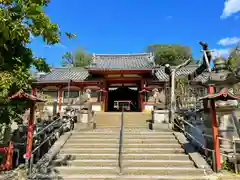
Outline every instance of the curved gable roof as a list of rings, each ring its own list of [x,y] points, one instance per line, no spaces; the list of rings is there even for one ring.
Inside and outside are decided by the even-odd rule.
[[[105,69],[116,70],[127,69],[125,70],[132,69],[151,69],[153,66],[153,57],[151,53],[141,53],[137,54],[97,54],[93,55],[93,59],[92,64],[88,67],[91,69]]]

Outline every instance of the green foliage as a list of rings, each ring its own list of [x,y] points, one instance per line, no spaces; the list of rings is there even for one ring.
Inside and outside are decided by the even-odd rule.
[[[154,52],[155,56],[155,63],[159,65],[169,64],[172,65],[178,65],[183,62],[190,58],[193,59],[192,57],[192,53],[191,48],[187,46],[183,46],[176,44],[154,44],[147,47],[147,52]]]
[[[51,22],[49,17],[44,13],[44,8],[49,4],[50,0],[0,0],[0,99],[1,107],[9,105],[7,97],[20,90],[29,90],[29,81],[31,78],[29,71],[30,67],[35,67],[39,71],[43,71],[48,72],[50,69],[44,58],[34,57],[32,50],[26,46],[31,42],[30,36],[35,36],[33,37],[41,36],[46,44],[52,45],[60,43],[61,32],[57,24]],[[4,118],[7,122],[10,118],[4,117],[14,112],[13,108],[4,107],[0,109],[3,113],[0,114],[0,124]],[[70,38],[76,37],[76,35],[69,33],[64,34]],[[14,111],[18,113],[19,108],[15,108]],[[17,104],[21,104],[19,101]]]
[[[67,67],[65,66],[72,65],[75,67],[84,67],[90,64],[91,60],[92,60],[92,56],[86,52],[83,48],[78,48],[75,52],[71,53],[72,52],[66,52],[62,57],[62,66]]]
[[[236,72],[238,67],[240,64],[240,46],[239,44],[236,48],[232,49],[232,50],[227,61],[228,65],[230,71],[235,72]]]

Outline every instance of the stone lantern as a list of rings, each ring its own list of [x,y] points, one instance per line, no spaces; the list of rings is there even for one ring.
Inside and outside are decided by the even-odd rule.
[[[226,142],[221,142],[221,145],[219,143],[219,132],[221,137],[227,138],[227,133],[225,133],[228,128],[226,127],[232,126],[229,124],[233,124],[232,118],[228,118],[237,106],[238,97],[236,97],[228,90],[235,84],[240,81],[240,77],[231,72],[227,69],[226,60],[222,58],[219,58],[214,61],[214,71],[210,72],[209,77],[204,84],[213,90],[212,94],[210,93],[206,96],[199,99],[206,101],[208,99],[207,109],[209,109],[211,114],[209,123],[211,121],[213,140],[213,147],[215,151],[215,163],[217,172],[221,168],[220,157],[220,147],[228,146]],[[232,136],[231,138],[228,140],[232,140]]]

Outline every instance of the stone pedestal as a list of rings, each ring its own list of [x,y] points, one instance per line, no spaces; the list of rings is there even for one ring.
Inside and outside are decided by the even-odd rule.
[[[169,111],[167,110],[154,110],[153,112],[153,116],[152,118],[154,123],[168,123],[169,121],[169,116],[168,118],[169,114]]]
[[[80,121],[82,123],[88,123],[88,112],[86,111],[81,111],[81,113],[80,118],[81,116]]]

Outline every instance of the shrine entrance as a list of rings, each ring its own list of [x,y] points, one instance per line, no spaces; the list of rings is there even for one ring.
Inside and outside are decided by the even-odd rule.
[[[129,111],[133,112],[137,112],[140,111],[139,106],[139,97],[138,88],[136,87],[129,87],[121,86],[123,87],[109,88],[108,95],[108,111],[119,111],[118,109],[114,108],[114,101],[116,104],[116,101],[126,101],[131,102]]]

